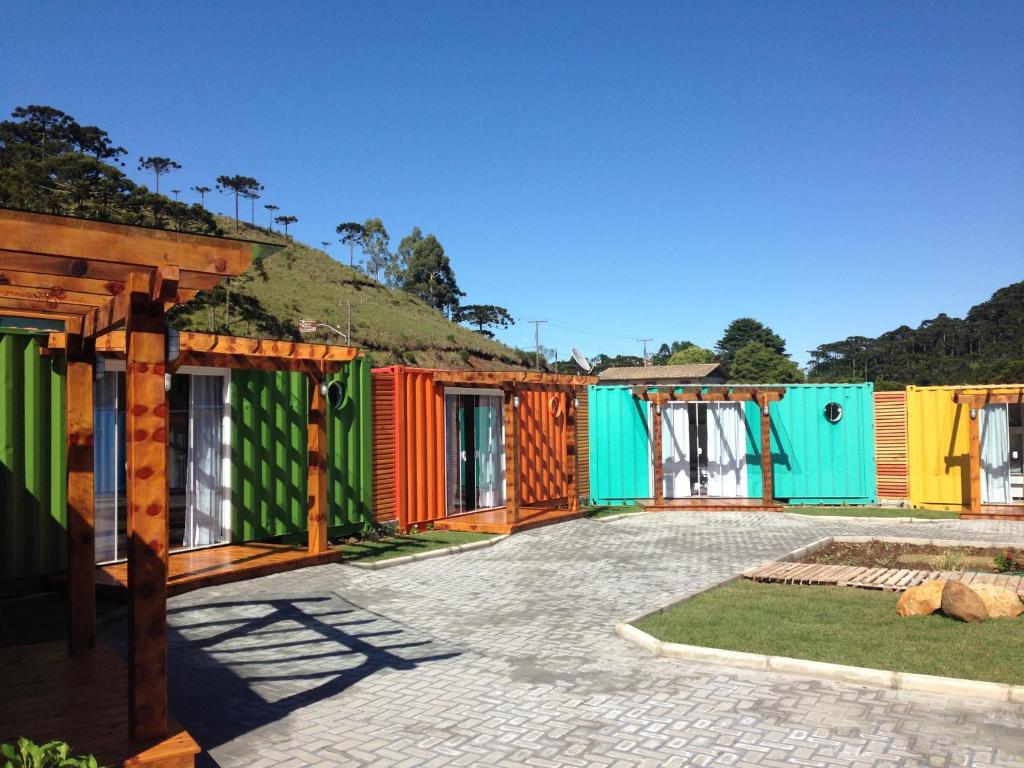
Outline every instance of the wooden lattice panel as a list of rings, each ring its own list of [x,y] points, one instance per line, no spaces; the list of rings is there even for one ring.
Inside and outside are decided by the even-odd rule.
[[[876,392],[874,395],[877,486],[878,497],[882,499],[894,499],[903,500],[909,498],[908,463],[907,411],[905,392]]]

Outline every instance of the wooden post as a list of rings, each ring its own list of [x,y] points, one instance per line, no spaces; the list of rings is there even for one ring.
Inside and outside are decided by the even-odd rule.
[[[326,397],[321,393],[320,382],[325,379],[321,376],[310,376],[310,392],[307,431],[308,459],[307,491],[308,495],[308,550],[310,554],[320,554],[328,551],[328,491],[327,428]]]
[[[774,503],[773,473],[773,462],[771,445],[770,412],[769,399],[761,394],[757,399],[760,416],[761,458],[762,481],[763,489],[762,500],[764,504],[769,505]]]
[[[653,395],[652,400],[652,422],[651,429],[653,445],[652,452],[654,495],[654,502],[656,506],[664,505],[664,479],[663,446],[663,426],[662,409],[665,403],[660,395]]]
[[[519,418],[515,403],[518,398],[516,386],[505,390],[504,396],[505,468],[505,483],[506,509],[512,523],[517,523],[519,519]]]
[[[567,479],[568,493],[568,508],[571,512],[579,509],[578,474],[579,470],[578,465],[576,430],[577,409],[576,404],[576,391],[569,391],[564,394],[566,398],[566,417],[565,421],[566,463],[569,475]]]
[[[979,514],[982,510],[981,477],[980,420],[980,407],[973,403],[968,403],[969,462],[969,497],[967,506],[969,511],[974,514]]]
[[[94,435],[93,394],[93,345],[76,336],[68,340],[66,385],[67,457],[67,547],[68,633],[69,650],[73,655],[95,648],[96,609],[95,588],[95,528],[93,451]]]
[[[167,410],[165,386],[165,323],[163,303],[151,300],[147,293],[132,292],[127,316],[126,353],[127,519],[128,545],[129,637],[129,719],[132,738],[136,740],[163,739],[167,734],[167,651],[166,616],[168,537],[167,434]]]

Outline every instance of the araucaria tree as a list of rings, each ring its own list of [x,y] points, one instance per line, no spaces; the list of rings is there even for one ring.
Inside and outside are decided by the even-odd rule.
[[[270,228],[273,232],[273,224],[275,212],[280,209],[278,205],[272,204],[265,204],[264,207],[269,213],[270,217]]]
[[[217,191],[234,196],[236,230],[239,226],[239,197],[250,198],[254,195],[258,195],[264,188],[255,178],[238,175],[234,176],[221,175],[217,177],[216,183]]]
[[[290,224],[294,224],[298,221],[297,217],[289,215],[283,215],[275,218],[276,222],[282,225],[286,238],[288,235],[288,228]]]
[[[209,187],[200,185],[192,187],[192,190],[199,194],[200,194],[201,200],[200,205],[205,207],[205,195],[211,191],[213,191]]]
[[[494,338],[494,333],[487,327],[506,328],[516,323],[506,308],[494,305],[464,305],[457,308],[453,314],[453,319],[458,322],[476,326],[477,332],[490,338]]]
[[[348,245],[350,254],[350,267],[354,267],[354,248],[356,244],[361,243],[364,230],[362,225],[356,222],[345,222],[337,226],[336,231],[340,236],[339,242],[344,245]]]
[[[152,156],[148,157],[140,157],[138,169],[153,172],[155,177],[155,192],[159,194],[160,177],[175,170],[179,170],[182,166],[175,161],[169,158],[157,156]]]
[[[400,288],[418,297],[434,308],[449,316],[458,308],[460,298],[465,295],[458,287],[450,262],[440,243],[432,233],[424,237],[419,227],[415,227],[411,233],[402,239],[398,252],[401,259],[400,271],[397,270]]]

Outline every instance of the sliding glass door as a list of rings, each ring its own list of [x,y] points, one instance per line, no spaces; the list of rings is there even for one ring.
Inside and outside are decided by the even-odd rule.
[[[215,373],[175,373],[168,395],[168,490],[170,547],[172,551],[224,543],[231,537],[226,519],[227,468],[226,426],[228,383],[226,375]],[[97,379],[95,386],[95,491],[97,562],[105,562],[126,558],[125,441],[125,385],[123,372],[108,370]]]
[[[504,461],[503,398],[502,394],[446,392],[445,399],[446,444],[445,446],[447,515],[453,515],[480,509],[504,506]]]
[[[669,402],[662,407],[663,431],[663,443],[662,454],[665,498],[710,497],[737,498],[746,496],[746,437],[744,412],[742,403]]]

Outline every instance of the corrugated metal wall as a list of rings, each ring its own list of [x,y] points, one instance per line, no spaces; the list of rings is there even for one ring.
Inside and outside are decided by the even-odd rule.
[[[308,377],[300,373],[232,371],[232,538],[236,542],[301,533],[307,529],[307,449]],[[341,410],[329,412],[328,426],[330,527],[360,527],[372,516],[372,428],[369,362],[358,358],[333,377],[344,380],[346,397]]]
[[[521,504],[526,505],[566,498],[568,494],[568,477],[569,465],[566,450],[566,422],[567,394],[524,389],[520,391],[519,424],[521,446],[519,459]]]
[[[874,416],[873,383],[860,384],[822,384],[788,385],[783,399],[770,405],[772,440],[774,497],[792,504],[870,504],[876,501],[876,477],[874,451]],[[749,401],[746,405],[748,496],[759,497],[763,491],[760,464],[760,435],[758,405]],[[824,417],[825,406],[832,402],[840,403],[843,410],[842,418],[834,425]]]
[[[876,392],[874,396],[875,418],[875,439],[877,490],[879,499],[904,500],[909,499],[909,478],[906,391],[897,392]]]
[[[589,392],[586,388],[579,390],[576,417],[577,482],[579,497],[582,503],[586,504],[590,503],[590,470],[589,425]]]
[[[953,387],[922,387],[908,386],[906,393],[910,502],[914,506],[958,511],[969,496],[969,442],[968,427],[969,409],[953,402]]]
[[[59,571],[64,567],[66,547],[65,377],[61,366],[40,355],[40,341],[45,345],[46,338],[19,331],[0,329],[0,512],[0,580],[28,577]]]
[[[588,389],[590,468],[590,484],[591,496],[595,504],[614,505],[633,502],[637,499],[650,498],[650,439],[647,405],[634,399],[629,387],[591,385]]]

